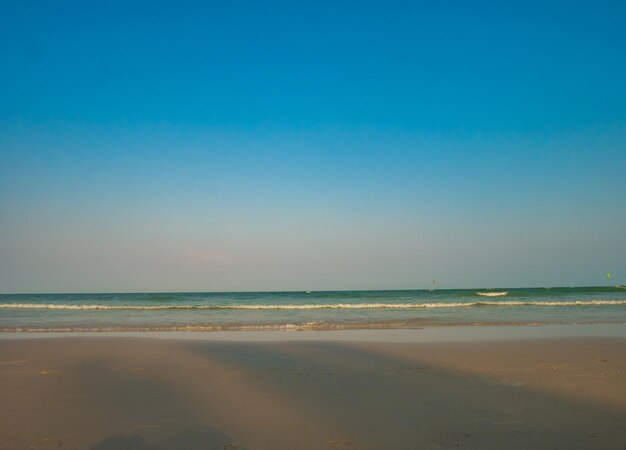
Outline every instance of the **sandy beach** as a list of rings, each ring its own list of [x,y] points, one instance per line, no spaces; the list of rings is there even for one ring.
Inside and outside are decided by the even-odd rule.
[[[540,448],[623,449],[626,444],[626,340],[618,338],[569,338],[409,343],[359,340],[277,340],[270,342],[105,337],[0,339],[0,449],[153,449],[357,449]]]

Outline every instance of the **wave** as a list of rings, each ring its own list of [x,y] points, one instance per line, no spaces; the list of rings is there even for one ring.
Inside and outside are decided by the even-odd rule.
[[[476,292],[477,295],[482,296],[495,297],[502,296],[506,296],[508,293],[508,291],[503,291],[501,292]]]
[[[498,307],[516,307],[525,306],[548,307],[597,306],[615,306],[626,305],[626,300],[582,300],[580,301],[493,301],[434,303],[349,303],[296,305],[292,304],[252,305],[117,305],[83,304],[79,305],[63,304],[13,303],[0,304],[0,309],[32,309],[55,310],[308,310],[331,309],[422,309],[479,307],[483,306]]]

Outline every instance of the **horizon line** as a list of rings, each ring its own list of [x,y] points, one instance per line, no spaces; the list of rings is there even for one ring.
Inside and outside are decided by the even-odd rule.
[[[85,295],[118,294],[242,294],[265,293],[317,293],[340,292],[386,292],[395,291],[399,292],[406,291],[442,291],[465,290],[498,290],[507,289],[511,290],[520,289],[565,289],[588,288],[618,288],[625,285],[574,285],[572,286],[528,286],[506,287],[502,286],[498,287],[474,287],[452,288],[417,288],[395,289],[333,289],[311,290],[302,289],[296,290],[264,290],[252,291],[248,290],[234,291],[131,291],[106,291],[90,292],[86,291],[66,292],[2,292],[0,295]]]

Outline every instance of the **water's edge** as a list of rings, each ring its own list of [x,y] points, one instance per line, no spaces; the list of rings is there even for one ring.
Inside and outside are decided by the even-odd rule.
[[[557,325],[520,326],[516,324],[504,326],[500,325],[488,326],[437,326],[409,329],[330,330],[322,331],[305,330],[294,332],[289,330],[255,331],[223,331],[201,332],[171,331],[79,332],[58,332],[40,333],[34,332],[12,333],[0,332],[0,341],[35,339],[116,338],[135,338],[177,340],[251,342],[312,341],[353,341],[376,342],[415,343],[497,341],[551,339],[597,339],[621,339],[626,346],[626,324]]]

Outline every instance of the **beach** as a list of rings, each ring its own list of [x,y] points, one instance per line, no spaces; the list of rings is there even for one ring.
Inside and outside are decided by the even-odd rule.
[[[7,333],[0,340],[0,449],[232,449],[439,449],[456,448],[485,449],[572,448],[624,449],[626,442],[626,341],[622,325],[613,326],[613,333],[604,333],[608,325],[590,325],[585,328],[561,327],[566,333],[547,333],[544,327],[468,327],[468,335],[457,327],[434,327],[423,330],[397,330],[321,332],[156,333],[31,334]]]
[[[626,45],[626,1],[584,2],[258,2],[74,2],[0,1],[0,344],[0,450],[626,450]]]

